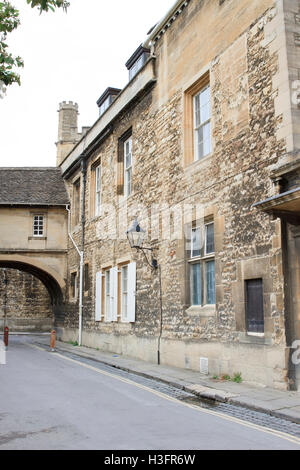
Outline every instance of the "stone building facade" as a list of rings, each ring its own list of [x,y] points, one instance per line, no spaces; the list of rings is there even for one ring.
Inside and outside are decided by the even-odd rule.
[[[300,135],[298,101],[291,98],[295,81],[300,78],[299,58],[300,2],[296,0],[179,0],[152,32],[135,54],[128,84],[116,94],[94,124],[64,157],[58,160],[71,200],[71,237],[84,254],[84,267],[80,283],[79,255],[70,239],[68,249],[68,298],[64,322],[58,323],[58,334],[63,340],[77,339],[80,285],[83,299],[82,342],[86,345],[155,362],[199,370],[215,375],[241,372],[244,380],[284,389],[299,388],[300,376],[297,364],[292,361],[293,341],[299,338],[299,215],[299,157]],[[144,246],[152,251],[131,249],[125,233],[136,217],[147,233]],[[152,269],[145,257],[157,259],[158,269]],[[76,119],[78,108],[73,104],[73,115],[64,121]]]
[[[52,331],[55,321],[63,321],[67,271],[67,208],[69,201],[65,186],[59,168],[2,168],[0,170],[0,327],[7,326],[11,332]]]

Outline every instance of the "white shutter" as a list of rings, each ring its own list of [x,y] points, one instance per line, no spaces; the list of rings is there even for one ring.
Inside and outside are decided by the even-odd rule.
[[[106,321],[109,322],[113,321],[112,320],[113,298],[113,271],[112,267],[109,271],[109,286],[110,290],[109,295],[109,303],[110,301],[109,308],[109,312],[107,315]],[[107,297],[106,295],[106,300],[108,300]]]
[[[128,264],[128,294],[127,303],[128,301],[127,310],[127,321],[130,322],[135,322],[136,299],[136,264],[135,262]]]
[[[96,281],[95,300],[95,321],[101,321],[102,315],[102,272],[97,272],[96,275]]]
[[[116,322],[118,318],[118,273],[118,269],[119,268],[115,267],[111,269],[112,273],[111,276],[112,282],[111,288],[112,302],[111,304],[112,310],[111,309],[112,314],[112,321]]]

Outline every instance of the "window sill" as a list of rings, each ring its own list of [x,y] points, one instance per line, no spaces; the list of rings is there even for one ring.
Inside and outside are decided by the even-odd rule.
[[[135,323],[136,322],[133,322],[123,321],[119,319],[117,320],[108,320],[103,319],[99,320],[96,320],[94,321],[98,324],[108,324],[121,325],[125,327],[126,325],[129,326]]]
[[[71,229],[71,234],[75,234],[79,232],[81,228],[81,226],[78,222],[78,224],[73,226]]]
[[[47,240],[47,237],[37,236],[30,236],[29,235],[28,240]]]
[[[119,197],[122,203],[123,201],[124,203],[129,200],[133,198],[134,194],[133,190],[129,195],[121,194],[119,194]]]
[[[202,317],[214,317],[216,314],[216,306],[214,305],[208,305],[200,306],[193,305],[188,308],[185,312],[190,315],[196,315]]]
[[[213,152],[210,153],[204,157],[200,158],[202,159],[194,160],[194,161],[190,163],[186,163],[184,170],[187,171],[191,171],[196,167],[200,166],[212,158],[213,154]]]
[[[270,346],[272,345],[272,338],[261,334],[250,333],[246,332],[240,332],[239,335],[239,341],[240,343],[249,344],[265,345]]]
[[[93,223],[91,222],[96,222],[102,218],[103,218],[103,215],[101,214],[97,215],[95,215],[91,216],[87,222]]]

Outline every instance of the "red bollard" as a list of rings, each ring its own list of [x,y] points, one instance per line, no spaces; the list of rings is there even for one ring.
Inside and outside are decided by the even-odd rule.
[[[52,353],[55,349],[56,333],[56,332],[57,331],[53,330],[52,329],[51,334],[50,346]]]
[[[7,348],[8,346],[8,340],[9,332],[9,328],[6,326],[4,329],[4,344]]]

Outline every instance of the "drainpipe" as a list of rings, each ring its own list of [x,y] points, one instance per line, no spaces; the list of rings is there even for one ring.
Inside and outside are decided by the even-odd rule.
[[[158,365],[160,365],[161,361],[160,362],[161,345],[161,341],[163,326],[162,307],[162,288],[161,269],[161,265],[158,266],[159,274],[159,286],[160,292],[159,301],[160,319],[159,317],[160,322],[160,326],[158,339],[158,343],[157,360]]]
[[[84,259],[84,253],[85,231],[85,207],[86,173],[86,163],[84,158],[82,158],[81,163],[81,171],[83,176],[82,193],[81,223],[82,232],[81,243],[81,250],[80,250],[72,236],[71,231],[71,217],[70,206],[66,204],[66,209],[68,212],[68,235],[80,257],[79,287],[79,317],[78,340],[78,345],[81,346],[82,342],[82,322],[83,300],[83,281]]]
[[[66,209],[68,212],[68,235],[80,257],[80,272],[79,281],[80,279],[79,286],[79,327],[78,342],[79,346],[81,346],[82,336],[82,297],[83,299],[82,292],[83,288],[82,284],[83,278],[83,265],[84,255],[83,251],[80,251],[78,247],[71,234],[71,215],[70,206],[66,204]]]
[[[4,285],[5,289],[4,294],[4,331],[7,326],[7,290],[8,282],[7,269],[5,268],[3,269],[4,273]]]
[[[79,347],[82,343],[82,320],[83,298],[83,282],[84,260],[84,256],[85,234],[85,204],[86,182],[86,161],[83,156],[81,162],[82,182],[82,197],[81,220],[81,230],[82,234],[81,241],[81,245],[80,268],[80,297],[79,301],[80,307],[80,313],[79,318],[80,316],[79,341]]]

